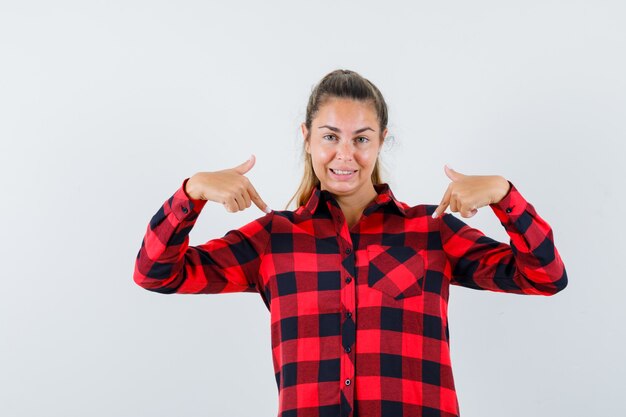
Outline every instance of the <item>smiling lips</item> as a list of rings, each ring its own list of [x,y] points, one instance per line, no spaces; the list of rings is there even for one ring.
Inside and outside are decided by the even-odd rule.
[[[342,178],[348,178],[352,176],[357,170],[353,170],[343,169],[345,170],[329,168],[331,169],[329,170],[336,176]]]

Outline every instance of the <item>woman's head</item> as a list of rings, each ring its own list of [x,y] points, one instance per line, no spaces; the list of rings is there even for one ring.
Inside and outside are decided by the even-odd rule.
[[[304,176],[298,189],[287,205],[295,198],[299,207],[307,201],[314,187],[318,185],[336,194],[357,192],[360,187],[367,187],[382,182],[378,155],[387,132],[388,113],[385,101],[377,87],[357,73],[349,70],[335,70],[328,74],[313,88],[308,102],[305,121],[301,125],[303,137]],[[344,168],[356,172],[347,176],[338,175],[332,170]]]

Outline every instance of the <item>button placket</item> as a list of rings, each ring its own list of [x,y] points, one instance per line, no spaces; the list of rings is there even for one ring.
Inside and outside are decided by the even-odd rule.
[[[345,284],[341,289],[341,337],[342,341],[341,346],[340,374],[343,394],[346,396],[346,400],[350,403],[354,395],[354,384],[352,379],[355,375],[355,352],[353,348],[355,343],[356,335],[356,326],[355,322],[356,312],[356,289],[355,285],[347,285],[352,283],[356,272],[355,261],[355,248],[351,245],[353,244],[351,235],[344,217],[337,206],[337,210],[334,214],[333,219],[338,219],[335,223],[339,247],[339,257],[342,268],[342,273]]]

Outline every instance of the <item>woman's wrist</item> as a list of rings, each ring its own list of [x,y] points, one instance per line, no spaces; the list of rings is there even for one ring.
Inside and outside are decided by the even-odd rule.
[[[184,185],[184,189],[183,189],[188,198],[192,200],[201,200],[201,198],[200,197],[196,195],[194,186],[195,182],[194,180],[194,176],[192,176],[185,181]]]
[[[492,204],[496,204],[498,203],[509,193],[511,186],[510,182],[504,177],[502,176],[496,176],[498,184],[496,187],[497,190],[496,195]]]

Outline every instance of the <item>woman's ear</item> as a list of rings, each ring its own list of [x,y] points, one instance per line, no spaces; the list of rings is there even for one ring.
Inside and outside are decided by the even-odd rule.
[[[386,138],[388,133],[388,129],[386,127],[382,133],[381,138],[381,142],[379,147],[378,154],[380,154],[380,150],[381,151],[385,141],[387,140]]]
[[[301,125],[301,129],[303,137],[304,143],[305,141],[304,147],[305,145],[305,151],[308,153],[310,153],[309,148],[309,142],[307,139],[308,134],[308,130],[304,121]]]

